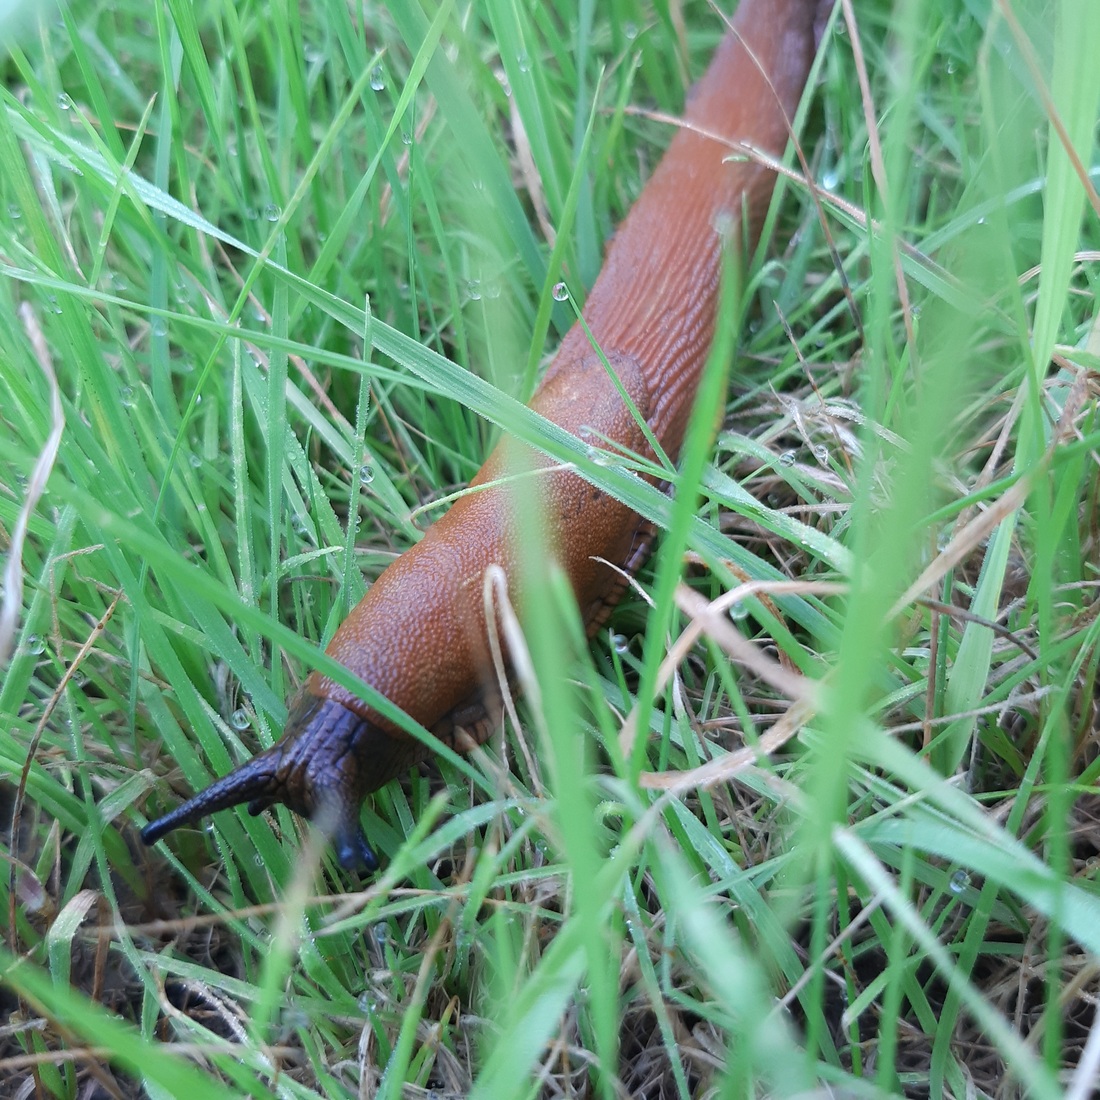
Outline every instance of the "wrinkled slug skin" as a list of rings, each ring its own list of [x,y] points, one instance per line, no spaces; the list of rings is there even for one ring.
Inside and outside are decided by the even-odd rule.
[[[714,329],[722,237],[715,226],[747,227],[749,242],[755,242],[773,190],[774,174],[748,161],[725,162],[731,141],[781,154],[813,59],[815,22],[832,0],[743,0],[705,75],[688,96],[686,121],[614,237],[583,313],[588,326],[663,449],[676,458]],[[490,487],[462,498],[382,574],[337,631],[326,651],[411,716],[451,745],[485,740],[497,716],[482,594],[485,569],[493,563],[514,572],[512,489],[491,484],[524,462],[542,469],[538,479],[551,546],[570,578],[590,632],[600,624],[624,585],[621,573],[595,557],[633,571],[644,557],[651,531],[629,509],[515,441],[504,439],[471,483]],[[249,800],[253,814],[278,801],[321,822],[334,833],[338,857],[346,866],[378,866],[358,824],[361,799],[425,756],[424,746],[380,718],[355,696],[315,671],[294,699],[283,739],[142,831],[146,843],[218,809]],[[568,332],[530,406],[577,436],[590,428],[594,440],[610,439],[623,449],[647,455],[645,438],[578,324]]]

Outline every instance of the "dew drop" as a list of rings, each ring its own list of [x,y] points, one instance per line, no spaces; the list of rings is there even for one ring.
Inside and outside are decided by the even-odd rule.
[[[467,292],[469,300],[473,301],[477,301],[481,300],[482,294],[480,281],[476,279],[472,279],[467,282]]]
[[[124,408],[131,408],[134,406],[134,391],[132,386],[125,385],[120,388],[120,400]]]
[[[281,214],[280,207],[273,203],[268,203],[263,210],[263,217],[269,222],[274,223],[278,221]]]
[[[949,883],[949,888],[951,892],[957,895],[963,893],[970,883],[970,876],[966,871],[959,869],[954,872],[951,877]]]
[[[64,92],[60,92],[57,98],[57,104],[60,109],[65,111],[70,110],[73,106],[73,102],[70,96]]]
[[[729,618],[735,622],[744,620],[749,615],[749,609],[747,605],[744,601],[738,601],[731,605],[728,611]]]
[[[613,648],[616,653],[620,655],[624,655],[630,651],[630,645],[629,640],[625,635],[617,633],[613,633],[610,640]]]
[[[9,217],[13,220],[19,220],[22,216],[22,212],[20,207],[14,203],[8,205],[8,211]]]
[[[795,465],[796,459],[795,452],[789,450],[780,454],[778,462],[785,467],[791,467]]]
[[[163,337],[167,335],[168,331],[168,321],[163,317],[157,316],[152,318],[151,323],[151,330],[154,335],[158,337]]]
[[[526,51],[522,51],[516,56],[517,64],[521,73],[529,73],[531,66],[530,57]]]
[[[485,299],[496,300],[500,298],[502,291],[500,283],[494,280],[485,282],[483,286],[483,291]]]
[[[570,296],[568,288],[564,281],[560,281],[555,284],[552,290],[552,295],[555,301],[562,302],[568,300]]]
[[[251,724],[250,716],[247,710],[243,708],[238,708],[232,714],[230,718],[230,723],[236,730],[241,731],[248,729]]]
[[[407,131],[403,131],[401,135],[402,143],[407,146],[411,146],[413,143],[413,137],[411,133]]]
[[[46,647],[45,641],[38,633],[31,633],[26,636],[24,645],[27,652],[34,655],[39,655],[43,653]]]
[[[196,453],[191,453],[189,456],[189,464],[193,469],[197,469],[201,468],[203,461],[200,455]]]
[[[632,22],[626,22],[623,26],[623,32],[626,39],[632,41],[637,37],[638,31],[637,25]]]
[[[712,220],[712,225],[717,234],[724,240],[728,240],[733,237],[736,227],[736,223],[734,218],[728,209],[721,209],[714,216]]]
[[[358,475],[360,483],[365,485],[371,483],[374,479],[375,474],[372,465],[365,463],[359,468]]]
[[[385,82],[383,70],[381,66],[377,66],[371,71],[370,78],[370,85],[371,89],[377,92],[384,90],[385,86]]]
[[[47,896],[45,891],[37,880],[20,879],[20,906],[24,912],[38,914],[44,910]]]
[[[813,454],[815,459],[822,464],[827,464],[829,460],[829,450],[827,446],[823,444],[813,447]]]

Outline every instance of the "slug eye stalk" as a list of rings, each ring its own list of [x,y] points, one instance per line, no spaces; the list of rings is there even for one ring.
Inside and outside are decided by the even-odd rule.
[[[219,779],[169,813],[147,824],[141,831],[142,840],[150,846],[178,827],[193,824],[210,814],[247,802],[248,812],[255,817],[277,802],[314,821],[332,838],[340,865],[349,870],[377,871],[379,862],[359,823],[361,802],[372,788],[360,762],[377,757],[379,749],[392,752],[395,744],[403,750],[404,746],[347,706],[302,690],[294,700],[283,738],[275,745]]]

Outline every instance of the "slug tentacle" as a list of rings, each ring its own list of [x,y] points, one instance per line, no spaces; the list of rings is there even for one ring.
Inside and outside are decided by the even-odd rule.
[[[279,744],[237,768],[201,791],[169,813],[146,825],[141,831],[142,841],[151,846],[175,828],[194,823],[206,815],[252,800],[249,808],[258,807],[256,812],[275,801],[278,793],[267,793],[275,783],[273,759]]]
[[[408,754],[406,746],[354,711],[333,700],[322,698],[304,689],[294,698],[282,740],[227,774],[166,815],[146,825],[140,833],[144,842],[151,845],[175,828],[194,823],[206,815],[247,802],[248,812],[255,817],[277,802],[310,819],[332,837],[342,867],[376,870],[379,862],[361,829],[359,811],[364,796],[380,784],[371,785],[369,771],[361,766],[361,761],[389,753],[403,760]]]

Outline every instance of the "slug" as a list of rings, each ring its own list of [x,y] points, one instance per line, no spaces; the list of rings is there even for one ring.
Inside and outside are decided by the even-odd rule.
[[[743,229],[744,239],[754,245],[773,190],[774,174],[747,159],[730,158],[730,144],[740,141],[774,155],[782,154],[815,52],[815,25],[833,0],[743,0],[708,70],[689,95],[685,122],[615,235],[583,312],[584,321],[635,407],[671,460],[677,456],[714,331],[724,226]],[[460,750],[487,739],[499,716],[499,693],[494,689],[482,589],[486,567],[502,565],[516,601],[513,499],[509,488],[496,483],[511,472],[534,465],[552,549],[569,577],[590,636],[605,619],[632,574],[645,558],[653,532],[634,512],[573,473],[552,466],[550,460],[506,438],[497,446],[471,484],[483,490],[464,496],[428,530],[422,540],[387,567],[337,631],[326,651],[448,745]],[[353,694],[314,671],[291,701],[282,739],[141,831],[151,845],[171,830],[245,801],[253,816],[278,802],[330,829],[341,865],[375,870],[379,863],[359,825],[363,798],[424,758],[430,750],[379,716]],[[624,451],[653,457],[645,436],[579,323],[567,333],[529,406],[573,434],[609,442]]]

